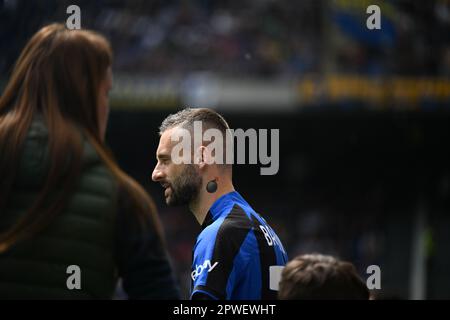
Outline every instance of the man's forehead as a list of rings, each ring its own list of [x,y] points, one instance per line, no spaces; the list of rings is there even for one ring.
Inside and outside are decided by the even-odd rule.
[[[163,144],[169,145],[172,144],[171,136],[178,134],[182,128],[177,127],[173,127],[166,130],[161,134],[160,143]]]
[[[184,129],[178,127],[174,127],[166,130],[161,134],[160,141],[158,148],[157,153],[170,153],[170,152],[175,144],[179,142],[175,141],[172,141],[171,137],[176,134],[181,132],[179,131]]]

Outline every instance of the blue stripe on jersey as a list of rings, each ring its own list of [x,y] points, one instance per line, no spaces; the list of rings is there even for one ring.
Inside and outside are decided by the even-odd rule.
[[[259,259],[254,259],[248,254],[251,252],[258,252],[255,256],[259,257],[259,251],[256,239],[253,230],[250,230],[240,249],[240,250],[233,264],[233,268],[227,283],[226,291],[227,295],[226,294],[227,299],[261,299],[261,276],[260,263]],[[246,265],[240,263],[240,261],[249,261]]]

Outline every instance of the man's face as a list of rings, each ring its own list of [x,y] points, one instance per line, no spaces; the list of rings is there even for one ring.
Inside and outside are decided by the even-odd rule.
[[[180,128],[175,127],[167,130],[161,135],[159,145],[156,153],[157,163],[152,174],[152,180],[160,183],[165,190],[164,194],[167,205],[174,206],[188,204],[197,197],[202,183],[202,179],[196,165],[192,164],[173,164],[171,157],[172,147],[178,142],[171,142],[171,135]]]

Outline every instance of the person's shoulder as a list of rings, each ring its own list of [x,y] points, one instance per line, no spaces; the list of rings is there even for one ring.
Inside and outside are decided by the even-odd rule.
[[[252,228],[252,215],[246,207],[236,203],[229,209],[227,214],[224,214],[222,218],[218,219],[212,224],[209,227],[216,232],[220,232],[222,234],[231,235],[239,230],[247,230]]]
[[[225,247],[241,245],[243,241],[254,228],[257,221],[254,210],[245,202],[235,201],[228,204],[223,210],[220,217],[201,231],[197,238],[194,248],[195,251],[202,250],[212,250],[216,247]]]
[[[221,231],[226,234],[233,233],[239,230],[247,229],[251,229],[253,225],[252,222],[252,217],[251,213],[248,208],[238,203],[235,203],[229,212],[225,217],[220,227]]]
[[[219,244],[228,243],[232,243],[236,240],[246,236],[253,227],[253,223],[250,214],[246,212],[244,208],[238,204],[234,204],[227,214],[215,221],[203,230],[199,237],[199,241],[203,242]]]

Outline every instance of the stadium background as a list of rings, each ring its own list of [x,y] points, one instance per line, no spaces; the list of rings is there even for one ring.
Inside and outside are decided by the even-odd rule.
[[[167,208],[163,202],[162,188],[149,179],[155,164],[155,152],[158,141],[157,129],[163,118],[183,106],[211,107],[223,113],[233,128],[280,128],[280,171],[274,176],[259,175],[260,165],[236,165],[234,171],[235,186],[278,232],[291,258],[300,253],[318,252],[335,255],[354,262],[363,277],[367,279],[366,268],[372,264],[380,265],[382,289],[374,292],[379,298],[425,299],[450,298],[450,161],[448,152],[450,133],[450,0],[417,1],[397,0],[386,1],[326,0],[289,1],[285,0],[111,1],[0,0],[0,91],[8,77],[15,60],[29,37],[46,23],[67,21],[66,8],[73,3],[81,7],[81,27],[100,31],[111,41],[115,54],[114,71],[115,83],[111,98],[112,110],[107,141],[120,164],[148,190],[157,202],[164,225],[172,259],[183,294],[187,298],[192,247],[200,228],[186,208]],[[367,30],[366,7],[375,3],[381,7],[381,30]]]

